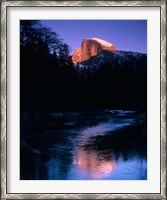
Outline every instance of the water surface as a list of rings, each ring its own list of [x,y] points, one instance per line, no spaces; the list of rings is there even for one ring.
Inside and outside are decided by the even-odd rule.
[[[20,178],[23,180],[143,180],[147,179],[147,149],[146,116],[145,114],[138,113],[137,111],[117,110],[103,110],[105,111],[93,112],[68,112],[50,113],[46,112],[30,113],[21,113],[21,127],[20,170]]]

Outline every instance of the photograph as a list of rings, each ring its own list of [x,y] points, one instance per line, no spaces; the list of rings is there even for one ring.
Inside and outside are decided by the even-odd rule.
[[[147,20],[20,20],[20,180],[147,180]]]
[[[0,88],[1,96],[1,190],[0,199],[92,199],[166,199],[166,1],[105,1],[34,1],[1,0],[0,4],[1,10],[1,84]]]

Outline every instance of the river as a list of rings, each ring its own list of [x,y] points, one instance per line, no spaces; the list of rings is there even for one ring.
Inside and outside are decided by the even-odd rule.
[[[20,146],[20,179],[23,180],[147,180],[147,131],[146,114],[140,113],[136,111],[120,110],[104,110],[102,111],[72,112],[27,112],[21,113],[20,126],[21,133]]]

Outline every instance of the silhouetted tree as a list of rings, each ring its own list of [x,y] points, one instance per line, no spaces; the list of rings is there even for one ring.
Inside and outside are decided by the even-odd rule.
[[[66,78],[69,71],[63,71],[68,67],[72,67],[71,59],[69,56],[69,48],[67,44],[63,42],[63,40],[59,38],[58,34],[54,32],[49,28],[44,26],[37,20],[21,20],[20,23],[20,66],[21,96],[21,108],[26,107],[26,105],[33,107],[32,104],[36,107],[42,107],[47,106],[52,104],[58,96],[61,96],[61,91],[66,87],[64,82],[64,85],[60,84],[60,78],[63,80],[66,75]],[[60,67],[64,67],[61,70]]]

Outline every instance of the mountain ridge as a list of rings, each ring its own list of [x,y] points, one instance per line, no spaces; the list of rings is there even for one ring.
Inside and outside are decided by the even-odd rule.
[[[115,66],[115,63],[122,64],[126,62],[131,63],[132,63],[137,66],[137,62],[141,62],[139,61],[147,57],[147,54],[145,53],[129,51],[125,51],[119,50],[112,44],[104,40],[102,40],[98,38],[92,38],[90,39],[83,39],[83,40],[80,47],[75,50],[72,56],[72,60],[75,66],[83,67],[85,66],[89,67],[94,66],[98,67],[99,65],[107,63],[114,64]]]
[[[96,69],[96,70],[103,65],[109,64],[107,65],[112,65],[112,68],[126,68],[127,66],[134,71],[139,72],[142,70],[146,70],[143,68],[147,68],[147,54],[136,52],[117,51],[111,51],[105,50],[99,54],[95,56],[93,56],[88,60],[79,63],[75,63],[74,65],[79,67],[80,68],[92,68]]]

